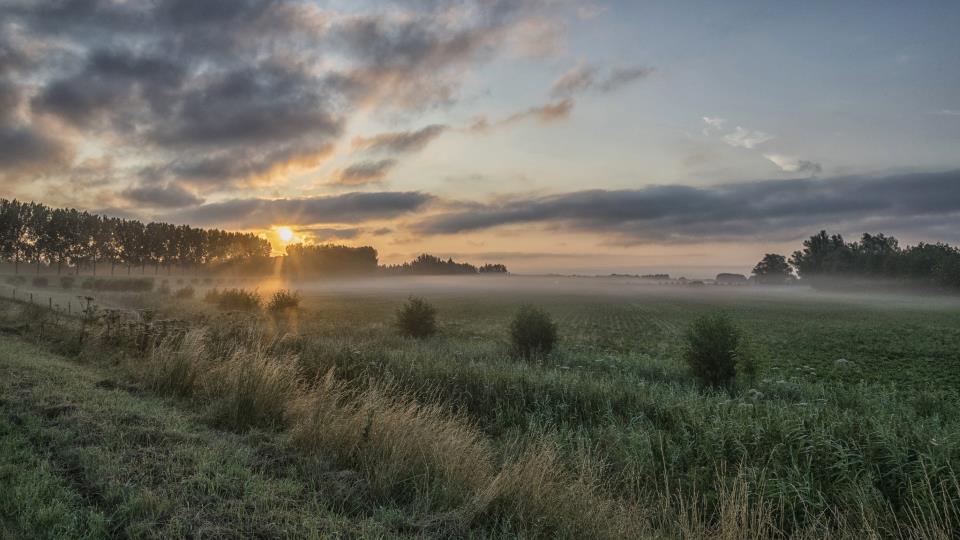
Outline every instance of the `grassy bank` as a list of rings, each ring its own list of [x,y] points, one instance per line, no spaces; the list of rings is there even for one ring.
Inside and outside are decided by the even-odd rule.
[[[189,332],[162,340],[142,353],[98,329],[80,343],[71,329],[42,342],[123,375],[153,395],[169,396],[204,426],[244,437],[253,432],[284,443],[297,463],[328,462],[333,469],[352,471],[362,480],[363,492],[346,497],[356,505],[400,509],[407,527],[426,535],[577,537],[585,529],[606,537],[670,536],[911,537],[948,538],[956,534],[960,488],[955,471],[960,463],[960,402],[950,380],[938,380],[914,364],[903,363],[904,379],[874,380],[877,371],[893,372],[891,358],[927,351],[924,367],[938,361],[945,370],[954,360],[948,345],[957,339],[952,309],[831,302],[800,302],[700,297],[627,299],[533,296],[559,319],[563,339],[559,352],[534,362],[513,359],[502,339],[504,324],[520,298],[436,296],[442,323],[439,335],[424,341],[400,338],[389,324],[400,298],[383,294],[306,298],[305,308],[277,316],[260,312],[226,314],[200,302],[160,300],[158,317],[177,316],[189,322]],[[719,309],[727,311],[752,337],[763,367],[757,380],[728,392],[699,389],[678,361],[680,333],[693,316]],[[37,326],[11,309],[6,315],[8,329],[36,338]],[[921,327],[911,341],[888,348],[892,336]],[[801,345],[818,340],[837,344],[833,351]],[[797,360],[818,358],[817,368]]]

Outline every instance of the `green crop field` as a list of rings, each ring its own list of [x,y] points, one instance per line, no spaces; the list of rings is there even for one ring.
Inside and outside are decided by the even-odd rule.
[[[18,495],[0,507],[10,535],[55,536],[54,530],[92,537],[189,535],[208,530],[224,536],[309,535],[467,537],[956,537],[960,499],[960,300],[945,297],[832,294],[796,287],[658,286],[630,278],[491,278],[388,279],[314,284],[219,282],[217,288],[243,287],[267,299],[278,286],[299,291],[300,307],[282,312],[223,310],[204,300],[206,285],[190,300],[153,294],[100,294],[96,313],[70,318],[25,304],[2,303],[1,328],[5,457],[0,490]],[[702,387],[692,376],[684,359],[688,328],[700,317],[724,312],[741,332],[758,372],[726,389]],[[560,345],[548,355],[517,357],[509,343],[511,321],[523,303],[539,307],[556,322]],[[423,297],[436,309],[437,333],[423,340],[400,336],[393,322],[410,295]],[[151,419],[158,435],[145,447],[123,443],[107,447],[69,434],[93,429],[124,441],[146,437],[126,422],[131,410]],[[212,489],[229,494],[206,513],[190,513]],[[123,327],[105,309],[119,309],[142,322]],[[263,467],[262,453],[281,459],[282,467]],[[197,477],[183,461],[200,463],[209,476]],[[45,415],[50,406],[69,406],[69,415]],[[119,478],[142,466],[144,471],[125,483]],[[311,517],[286,530],[299,512]],[[43,493],[27,490],[36,481]]]

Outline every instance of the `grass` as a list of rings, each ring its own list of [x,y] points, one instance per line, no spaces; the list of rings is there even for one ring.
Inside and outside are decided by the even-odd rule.
[[[197,415],[150,396],[116,377],[115,372],[69,362],[8,336],[0,338],[0,493],[0,516],[6,538],[98,538],[115,537],[160,538],[201,536],[206,537],[264,537],[391,536],[398,511],[386,507],[373,513],[359,512],[327,494],[344,490],[342,473],[318,461],[309,469],[293,460],[294,448],[284,439],[254,431],[241,435],[208,429]]]
[[[960,403],[957,380],[960,311],[952,302],[899,298],[793,297],[698,290],[696,294],[666,294],[660,289],[583,294],[531,288],[521,294],[433,290],[428,298],[439,310],[438,334],[430,340],[406,340],[392,329],[393,316],[409,290],[306,293],[297,317],[279,318],[260,313],[223,313],[198,301],[161,299],[157,318],[175,315],[192,321],[193,330],[167,338],[144,359],[130,354],[116,366],[102,363],[104,341],[86,339],[79,357],[93,359],[107,371],[125,374],[152,394],[170,396],[198,425],[230,432],[233,444],[252,433],[282,443],[299,467],[292,478],[310,483],[309,464],[319,459],[347,473],[344,499],[361,508],[384,507],[406,516],[399,530],[432,536],[575,537],[585,529],[607,537],[900,537],[948,538],[957,535],[960,500]],[[722,310],[745,333],[757,360],[757,379],[752,386],[723,391],[700,388],[685,368],[683,334],[693,319]],[[523,302],[540,306],[556,319],[562,342],[547,360],[535,364],[514,359],[508,337],[510,318]],[[11,313],[5,318],[8,328],[36,340],[36,330]],[[70,340],[64,330],[44,339]]]

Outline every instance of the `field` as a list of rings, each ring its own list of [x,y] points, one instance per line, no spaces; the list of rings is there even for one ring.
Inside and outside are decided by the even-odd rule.
[[[304,297],[299,309],[279,314],[222,311],[203,301],[203,285],[195,299],[113,293],[96,295],[98,306],[148,310],[153,323],[136,326],[152,340],[116,331],[102,314],[79,320],[4,301],[0,357],[3,448],[0,490],[17,495],[0,504],[4,529],[12,536],[216,536],[712,537],[956,537],[960,497],[960,301],[953,298],[826,294],[799,288],[656,286],[625,278],[403,278],[315,284],[219,282],[218,287],[256,287],[265,298],[277,287],[295,288]],[[724,311],[741,328],[759,365],[759,374],[727,391],[699,387],[683,362],[686,329],[698,316]],[[547,357],[524,361],[510,353],[507,327],[524,302],[541,307],[559,323],[560,348]],[[439,333],[423,341],[399,336],[393,324],[396,311],[411,294],[424,297],[437,308]],[[156,332],[159,320],[176,330]]]

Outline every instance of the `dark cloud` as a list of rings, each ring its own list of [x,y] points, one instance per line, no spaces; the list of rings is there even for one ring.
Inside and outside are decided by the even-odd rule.
[[[70,154],[70,150],[64,142],[30,126],[0,123],[0,177],[4,176],[4,169],[7,173],[28,172],[64,165]]]
[[[647,77],[654,73],[654,68],[641,66],[625,68],[616,68],[603,75],[600,68],[594,65],[582,64],[565,73],[553,83],[551,94],[556,98],[568,98],[578,94],[593,90],[605,93],[614,91],[636,80]]]
[[[336,196],[281,199],[237,199],[216,203],[211,203],[176,213],[168,217],[171,221],[188,223],[199,226],[247,228],[269,227],[276,224],[295,225],[309,225],[325,223],[360,223],[370,220],[394,218],[421,209],[434,199],[430,195],[418,192],[376,192],[372,193],[350,193]]]
[[[351,239],[355,238],[365,231],[360,228],[338,228],[317,227],[313,228],[298,229],[298,232],[309,236],[317,241],[322,241],[334,239]]]
[[[199,205],[204,200],[184,188],[175,184],[169,184],[162,186],[140,186],[128,188],[121,193],[123,197],[139,206],[154,208],[180,208]]]
[[[425,234],[448,234],[480,230],[506,225],[541,223],[576,230],[611,234],[624,243],[659,242],[735,241],[750,239],[793,239],[823,227],[856,231],[874,229],[873,224],[885,219],[889,233],[922,232],[930,229],[922,223],[935,215],[937,224],[950,223],[955,231],[960,223],[960,170],[941,173],[907,174],[884,177],[847,177],[822,180],[811,179],[775,180],[729,184],[711,187],[657,186],[636,190],[593,190],[527,199],[517,199],[502,203],[450,212],[422,220],[414,229]]]
[[[372,161],[363,161],[349,166],[334,173],[331,180],[334,183],[346,185],[360,185],[382,181],[393,167],[397,165],[396,159],[383,159]]]
[[[395,132],[378,134],[371,137],[358,137],[354,139],[352,144],[355,149],[367,151],[380,151],[390,153],[407,153],[420,151],[449,128],[444,125],[434,124],[415,131]]]
[[[264,65],[257,68],[246,68],[222,74],[198,88],[184,93],[176,113],[169,119],[159,119],[151,137],[162,145],[175,148],[194,147],[221,147],[286,143],[310,137],[326,144],[341,133],[343,120],[327,109],[324,97],[317,87],[318,81],[306,74],[277,65]]]
[[[453,102],[463,78],[477,62],[487,60],[506,47],[506,38],[550,3],[541,0],[520,3],[497,0],[464,0],[453,3],[397,0],[357,14],[328,10],[318,3],[289,0],[130,0],[38,0],[3,2],[0,11],[0,55],[0,83],[9,70],[22,70],[32,97],[24,122],[30,130],[13,133],[7,124],[5,137],[35,154],[41,140],[52,140],[37,117],[55,128],[64,123],[88,138],[102,138],[114,151],[133,150],[146,161],[143,166],[163,173],[164,180],[188,181],[209,191],[223,190],[294,167],[315,167],[342,137],[344,125],[361,106],[410,112]],[[370,143],[393,153],[415,151],[440,134],[440,128],[432,125],[424,132]],[[43,54],[29,60],[12,44],[9,28],[16,28],[45,48]],[[22,96],[22,88],[0,86],[0,100],[6,112],[9,95]],[[360,182],[362,170],[345,171],[349,179]],[[462,9],[464,16],[452,17],[452,10]]]
[[[150,175],[154,178],[172,175],[201,189],[206,189],[223,185],[226,179],[231,179],[229,184],[241,187],[246,185],[270,182],[274,175],[284,173],[288,168],[295,167],[312,168],[318,166],[330,156],[334,147],[332,143],[315,147],[300,147],[294,143],[289,146],[261,151],[254,149],[244,152],[223,151],[189,156],[181,158],[164,168],[147,168],[142,173]]]

